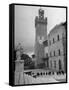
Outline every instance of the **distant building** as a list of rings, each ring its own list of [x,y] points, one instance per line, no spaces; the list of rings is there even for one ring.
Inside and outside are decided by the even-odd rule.
[[[55,26],[50,32],[48,36],[48,50],[49,64],[49,69],[56,71],[59,71],[64,70],[65,72],[66,64],[66,23],[62,23],[60,24]]]
[[[36,66],[37,66],[42,63],[43,63],[43,60],[42,60],[44,57],[44,49],[43,40],[44,42],[47,38],[47,18],[44,17],[44,10],[40,9],[39,10],[39,16],[36,16],[35,21],[36,37],[35,40],[35,52],[36,62]]]

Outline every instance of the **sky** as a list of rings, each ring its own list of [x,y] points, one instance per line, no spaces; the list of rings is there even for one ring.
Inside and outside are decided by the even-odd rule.
[[[35,17],[38,16],[38,11],[40,8],[44,10],[44,17],[47,17],[47,35],[57,23],[58,24],[59,24],[66,21],[66,9],[65,8],[61,8],[49,7],[42,7],[34,6],[30,6],[16,5],[15,8],[15,45],[18,45],[16,44],[21,43],[22,47],[23,45],[24,50],[26,53],[30,53],[34,51],[35,37],[35,29],[36,31],[35,26]]]

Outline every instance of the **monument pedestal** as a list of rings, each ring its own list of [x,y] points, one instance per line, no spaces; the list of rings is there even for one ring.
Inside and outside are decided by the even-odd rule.
[[[15,72],[14,79],[15,79],[14,82],[15,80],[14,84],[17,85],[23,85],[24,83],[24,60],[16,60],[15,63]]]

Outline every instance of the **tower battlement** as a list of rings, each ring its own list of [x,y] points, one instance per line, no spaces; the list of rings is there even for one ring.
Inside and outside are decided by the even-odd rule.
[[[38,15],[37,17],[36,15],[35,22],[35,28],[36,26],[36,25],[40,23],[43,24],[47,24],[47,17],[44,18],[44,10],[40,9],[39,8]]]

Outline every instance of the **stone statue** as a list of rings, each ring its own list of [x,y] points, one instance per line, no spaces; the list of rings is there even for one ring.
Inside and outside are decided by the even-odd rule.
[[[16,49],[16,56],[17,60],[21,60],[21,54],[23,53],[23,49],[20,43],[19,43]]]

